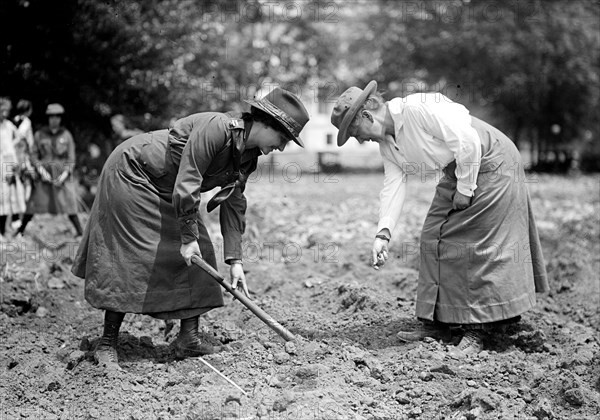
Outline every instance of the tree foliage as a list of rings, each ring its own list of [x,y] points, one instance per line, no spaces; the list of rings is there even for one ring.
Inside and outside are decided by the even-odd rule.
[[[434,2],[397,2],[381,0],[377,11],[369,17],[371,30],[377,34],[382,47],[373,53],[381,64],[368,77],[384,82],[392,94],[401,96],[416,91],[432,90],[441,91],[451,98],[468,105],[502,127],[517,141],[524,138],[530,141],[543,160],[544,152],[565,150],[572,142],[600,135],[596,116],[599,103],[600,37],[600,10],[598,2],[585,1],[535,0],[512,2],[492,2],[485,0]]]
[[[16,100],[23,97],[31,99],[35,107],[34,121],[44,123],[43,110],[48,102],[59,101],[67,107],[69,120],[83,133],[104,130],[105,137],[110,134],[108,116],[122,112],[143,128],[163,127],[173,118],[206,110],[225,110],[254,95],[263,86],[277,83],[299,91],[312,79],[322,76],[333,46],[319,41],[319,21],[306,14],[269,6],[269,2],[243,1],[144,0],[128,1],[64,0],[58,3],[41,0],[7,0],[0,4],[0,14],[11,17],[1,26],[2,36],[0,92]]]
[[[400,96],[419,90],[437,90],[466,105],[510,134],[517,141],[530,140],[539,153],[600,136],[596,114],[599,102],[600,2],[584,0],[524,0],[505,2],[482,0],[461,0],[409,2],[391,0],[344,2],[272,2],[265,0],[142,0],[128,1],[64,0],[55,3],[44,0],[4,0],[0,5],[4,23],[0,27],[0,93],[16,100],[23,97],[34,101],[34,124],[44,122],[43,110],[48,102],[63,102],[78,137],[99,142],[110,135],[109,116],[121,112],[142,129],[164,127],[170,120],[193,112],[230,109],[257,94],[261,88],[277,84],[306,94],[320,86],[320,100],[332,101],[345,87],[376,79],[389,96]]]

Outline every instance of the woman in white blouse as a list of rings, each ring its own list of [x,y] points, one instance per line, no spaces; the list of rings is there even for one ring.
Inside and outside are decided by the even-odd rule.
[[[34,138],[32,122],[30,118],[33,110],[32,103],[28,100],[22,99],[18,101],[16,108],[16,114],[14,118],[14,122],[17,128],[18,139],[15,147],[20,168],[19,172],[22,180],[25,191],[25,201],[28,201],[31,195],[33,186],[32,179],[34,170],[31,163],[30,154],[34,145]],[[13,228],[17,229],[20,225],[20,219],[17,224],[13,224]]]
[[[470,115],[465,107],[438,93],[417,93],[385,102],[377,91],[377,82],[371,81],[365,88],[351,87],[340,96],[330,118],[339,131],[337,141],[340,147],[352,136],[360,142],[373,141],[378,142],[384,165],[384,185],[380,195],[381,205],[376,237],[372,249],[373,264],[378,270],[388,258],[388,244],[399,220],[406,197],[406,174],[439,170],[444,171],[422,229],[420,248],[420,265],[415,316],[423,322],[415,331],[399,331],[398,338],[403,341],[415,341],[427,337],[448,339],[453,331],[465,331],[459,343],[451,352],[456,356],[479,352],[483,347],[484,332],[499,324],[518,320],[520,315],[536,305],[536,292],[544,292],[548,288],[546,272],[520,155],[512,141],[496,128]]]

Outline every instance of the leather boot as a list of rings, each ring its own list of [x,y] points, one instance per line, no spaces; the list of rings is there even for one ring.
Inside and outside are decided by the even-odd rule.
[[[124,317],[125,313],[115,312],[106,310],[105,314],[104,323],[104,332],[97,346],[94,354],[94,358],[99,365],[110,371],[120,371],[122,370],[118,363],[117,346],[119,330]]]
[[[454,347],[449,350],[449,356],[456,358],[461,358],[468,355],[473,355],[478,353],[483,350],[483,332],[476,330],[467,330],[458,345]]]
[[[199,323],[199,316],[189,318],[181,319],[180,330],[176,340],[173,341],[172,346],[175,351],[176,358],[193,357],[215,353],[222,350],[222,346],[216,346],[205,343],[202,342],[198,329]]]

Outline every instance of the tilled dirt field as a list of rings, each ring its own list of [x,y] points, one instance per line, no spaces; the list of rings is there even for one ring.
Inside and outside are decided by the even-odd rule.
[[[455,342],[429,341],[407,344],[398,342],[394,334],[402,327],[412,325],[418,266],[418,235],[433,194],[434,182],[411,180],[404,218],[392,244],[392,260],[379,272],[367,265],[376,224],[382,175],[285,174],[256,176],[248,186],[248,226],[245,245],[245,267],[253,299],[298,337],[293,346],[284,342],[239,303],[226,296],[226,306],[210,312],[200,320],[207,339],[225,343],[227,351],[204,358],[246,391],[246,396],[195,359],[176,360],[168,348],[179,327],[146,316],[127,314],[120,335],[119,352],[123,373],[108,374],[93,363],[92,351],[101,333],[102,312],[89,306],[83,297],[83,282],[68,272],[76,246],[66,217],[37,217],[23,241],[2,243],[0,290],[0,419],[406,419],[600,419],[600,277],[600,177],[569,178],[531,175],[529,185],[537,215],[552,291],[539,297],[537,308],[525,314],[521,323],[489,336],[483,353],[466,359],[452,359],[446,350]],[[208,218],[215,242],[220,242],[216,213]],[[516,249],[515,258],[528,257]]]

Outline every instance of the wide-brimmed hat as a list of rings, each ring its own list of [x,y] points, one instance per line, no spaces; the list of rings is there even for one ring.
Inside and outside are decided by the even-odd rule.
[[[348,129],[357,112],[367,99],[369,95],[377,90],[377,83],[373,80],[368,83],[364,90],[354,86],[349,88],[341,94],[336,103],[331,115],[331,121],[334,126],[338,128],[337,145],[341,146],[349,139]]]
[[[57,103],[52,103],[47,106],[46,113],[46,115],[50,116],[51,115],[60,115],[64,114],[65,110],[64,110],[63,106]]]
[[[310,118],[306,109],[298,97],[294,94],[286,90],[276,87],[263,98],[254,100],[244,100],[250,105],[274,117],[279,123],[284,132],[286,132],[292,140],[300,146],[304,147],[303,143],[299,137],[300,133]]]

